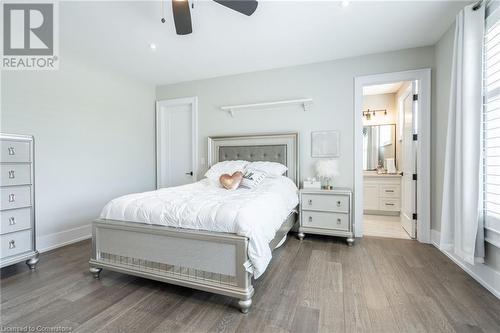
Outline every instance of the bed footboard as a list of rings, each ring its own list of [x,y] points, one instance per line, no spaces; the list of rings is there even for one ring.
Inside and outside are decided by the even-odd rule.
[[[90,260],[90,271],[97,279],[103,268],[155,280],[238,298],[238,304],[242,312],[246,313],[251,305],[251,298],[255,290],[251,283],[251,275],[246,269],[250,263],[247,256],[248,238],[232,234],[199,231],[136,223],[108,220],[95,220],[92,227],[93,236],[92,241],[92,256]]]

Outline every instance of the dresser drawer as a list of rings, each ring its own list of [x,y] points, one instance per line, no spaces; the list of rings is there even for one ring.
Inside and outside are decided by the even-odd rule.
[[[3,235],[0,235],[0,243],[1,249],[0,258],[5,258],[32,250],[32,235],[31,230],[26,230],[17,232]]]
[[[19,209],[0,211],[0,222],[1,220],[0,229],[0,234],[4,234],[21,230],[28,229],[31,227],[31,208],[23,208]]]
[[[2,140],[0,144],[1,146],[1,162],[5,163],[10,162],[31,162],[30,147],[30,142],[7,140]]]
[[[398,185],[387,185],[381,184],[379,187],[379,195],[380,197],[393,198],[399,198],[400,196],[400,186]]]
[[[27,185],[31,184],[31,166],[30,162],[25,164],[4,164],[0,166],[0,186],[23,185]]]
[[[302,217],[301,215],[302,223],[303,227],[309,227],[327,229],[334,229],[338,230],[349,231],[349,215],[347,214],[336,213],[326,212],[306,211],[302,211]]]
[[[15,186],[13,187],[4,187],[0,189],[0,210],[14,209],[19,208],[27,207],[31,206],[31,186]]]
[[[381,198],[380,201],[379,205],[380,205],[379,209],[385,211],[399,211],[400,209],[400,200],[398,199]]]
[[[349,212],[349,196],[324,194],[325,195],[317,194],[303,194],[301,202],[302,206],[302,209],[306,210],[310,209],[315,210],[325,210],[339,212]]]

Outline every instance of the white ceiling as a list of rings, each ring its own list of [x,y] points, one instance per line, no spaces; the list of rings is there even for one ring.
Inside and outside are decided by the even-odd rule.
[[[363,94],[364,96],[371,95],[388,94],[395,93],[400,89],[404,82],[402,81],[400,82],[391,83],[385,84],[374,85],[368,86],[364,86],[363,89]]]
[[[466,3],[457,1],[370,1],[362,2],[354,1],[346,8],[341,8],[338,1],[260,1],[256,12],[249,18],[211,1],[197,1],[192,12],[193,34],[185,36],[176,35],[173,22],[170,0],[165,2],[166,24],[161,23],[161,1],[91,1],[87,2],[61,2],[60,10],[61,57],[67,52],[95,61],[153,84],[164,84],[329,60],[367,54],[434,44],[452,23],[456,14]],[[152,51],[148,45],[153,42],[157,45],[157,51]]]

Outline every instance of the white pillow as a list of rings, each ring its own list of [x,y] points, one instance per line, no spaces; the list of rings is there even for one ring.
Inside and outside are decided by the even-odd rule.
[[[247,168],[244,173],[243,178],[240,185],[249,188],[254,188],[258,185],[266,178],[267,174],[264,172],[257,170],[253,169],[249,169]]]
[[[252,169],[257,170],[264,172],[270,177],[278,177],[284,174],[288,169],[286,166],[280,163],[274,162],[260,161],[256,161],[258,162],[252,162],[248,165],[247,166],[248,169]]]
[[[221,175],[226,174],[232,175],[234,172],[239,171],[244,172],[245,167],[250,163],[248,161],[238,160],[230,160],[226,161],[220,162],[214,165],[205,173],[205,177],[209,178],[212,182],[219,183],[219,179]]]

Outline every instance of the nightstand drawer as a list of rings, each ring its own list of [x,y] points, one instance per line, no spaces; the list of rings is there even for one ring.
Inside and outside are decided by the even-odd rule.
[[[26,208],[16,209],[11,210],[1,211],[0,214],[0,234],[4,234],[17,231],[31,228],[31,208],[30,207]]]
[[[323,210],[349,213],[349,196],[326,194],[302,194],[301,205],[302,203],[302,209],[307,210]]]
[[[309,211],[303,210],[301,218],[302,218],[302,225],[306,227],[320,228],[325,229],[333,229],[347,231],[349,230],[349,215],[347,214],[324,212]]]
[[[30,251],[32,249],[31,230],[26,230],[0,236],[0,247],[1,249],[0,258],[4,258],[12,256],[18,254]]]
[[[379,207],[380,210],[391,211],[399,211],[400,209],[400,200],[398,199],[381,198],[380,200]]]
[[[380,197],[393,198],[399,198],[400,196],[400,186],[398,185],[380,185],[379,190],[379,195]]]

